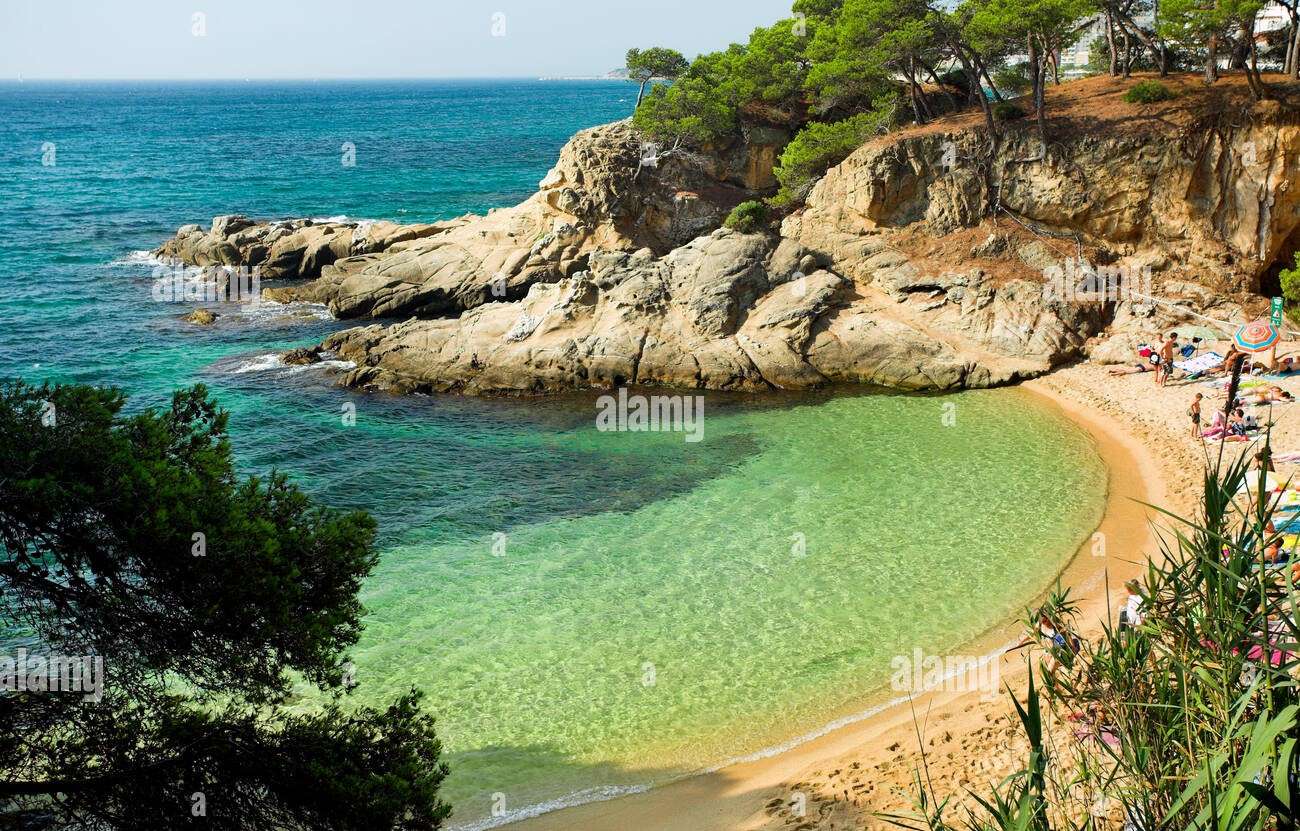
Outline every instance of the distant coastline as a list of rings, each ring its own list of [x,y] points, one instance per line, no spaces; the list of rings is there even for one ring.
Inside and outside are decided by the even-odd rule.
[[[538,78],[539,81],[615,81],[626,82],[630,80],[627,68],[621,68],[596,76],[543,76]]]

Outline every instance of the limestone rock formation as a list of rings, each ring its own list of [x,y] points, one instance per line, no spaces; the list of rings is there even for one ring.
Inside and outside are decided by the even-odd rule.
[[[664,152],[641,141],[625,121],[580,132],[569,141],[535,195],[519,205],[453,221],[420,226],[394,226],[390,223],[253,223],[245,217],[218,217],[209,233],[188,225],[157,252],[189,263],[261,266],[264,278],[319,278],[307,286],[274,290],[276,300],[305,299],[328,303],[333,313],[342,318],[450,315],[491,301],[521,298],[533,283],[555,282],[583,270],[593,251],[650,249],[661,255],[717,227],[732,207],[754,194],[736,181],[745,175],[734,168],[741,163],[696,154]]]
[[[387,327],[378,324],[328,337],[323,347],[359,364],[346,383],[401,391],[420,390],[488,394],[540,393],[579,388],[609,388],[628,384],[749,390],[806,388],[833,382],[862,382],[912,389],[950,389],[997,384],[1043,371],[1052,354],[1046,350],[1034,360],[1013,360],[993,354],[974,356],[935,335],[887,295],[859,290],[852,282],[826,269],[804,274],[781,268],[767,237],[719,230],[658,258],[649,250],[599,253],[591,258],[590,269],[554,284],[535,284],[521,302],[483,304],[457,319],[413,320]],[[1003,298],[990,289],[984,296],[973,290],[971,304],[999,304],[1030,316],[1036,295],[1022,311],[1022,297]]]
[[[803,388],[843,382],[940,390],[1010,383],[1074,359],[1129,360],[1134,344],[1181,320],[1186,308],[1243,318],[1274,264],[1300,248],[1300,189],[1292,187],[1287,173],[1300,155],[1300,120],[1264,108],[1256,118],[1236,128],[1209,131],[1192,141],[1084,131],[1044,151],[1030,130],[1009,131],[994,154],[983,133],[922,130],[872,141],[827,173],[777,235],[744,235],[718,228],[729,209],[765,185],[773,152],[788,136],[754,135],[750,144],[697,154],[663,152],[641,141],[626,122],[586,130],[571,139],[533,197],[514,207],[436,224],[255,222],[243,217],[218,217],[210,230],[185,227],[159,253],[196,264],[258,264],[267,276],[315,279],[265,292],[274,299],[325,301],[337,317],[387,320],[328,337],[322,346],[357,364],[345,382],[362,387],[489,394],[526,394],[630,384],[742,390]],[[1123,276],[1116,297],[1103,271]]]

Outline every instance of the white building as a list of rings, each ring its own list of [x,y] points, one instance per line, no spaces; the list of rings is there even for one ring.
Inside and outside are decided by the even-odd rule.
[[[1091,45],[1096,39],[1105,37],[1105,19],[1103,15],[1097,15],[1088,25],[1075,44],[1061,52],[1060,60],[1063,73],[1068,76],[1080,75],[1088,63]],[[1258,15],[1256,21],[1256,37],[1286,28],[1290,23],[1289,16],[1283,7],[1275,3],[1270,3]],[[1153,26],[1154,19],[1152,14],[1146,13],[1135,18],[1135,22],[1144,29],[1149,31]],[[1027,60],[1027,56],[1017,55],[1010,59],[1013,64]],[[1142,48],[1139,42],[1134,48]]]

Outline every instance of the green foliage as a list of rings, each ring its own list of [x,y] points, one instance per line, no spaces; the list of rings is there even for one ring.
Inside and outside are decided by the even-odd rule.
[[[1169,40],[1191,46],[1200,46],[1212,35],[1225,36],[1244,22],[1253,21],[1266,4],[1266,0],[1218,0],[1210,4],[1203,0],[1161,0],[1159,32]]]
[[[633,120],[637,128],[653,138],[670,143],[707,144],[721,141],[736,131],[742,111],[758,121],[796,127],[805,118],[803,89],[811,61],[806,52],[820,25],[814,20],[787,19],[770,26],[755,29],[746,45],[734,44],[724,51],[705,54],[696,59],[671,87],[654,87],[638,106]]]
[[[742,203],[733,208],[724,223],[726,227],[746,234],[758,232],[768,221],[770,213],[769,207],[763,202],[750,200]]]
[[[1024,109],[1014,102],[1007,101],[994,104],[992,108],[994,117],[997,121],[1002,122],[1017,120],[1026,117],[1027,113]]]
[[[797,203],[803,200],[814,183],[828,168],[840,162],[872,137],[886,131],[892,125],[897,102],[883,101],[873,112],[858,114],[842,121],[831,123],[814,122],[805,127],[784,150],[780,157],[775,173],[780,185],[778,193],[773,199],[773,203],[781,206]]]
[[[670,143],[708,144],[730,134],[737,127],[737,113],[735,107],[719,96],[717,86],[704,74],[695,74],[696,70],[693,65],[691,72],[670,86],[659,86],[652,88],[634,114],[633,123],[637,129],[654,139]]]
[[[1281,289],[1283,297],[1288,301],[1295,304],[1300,304],[1300,251],[1295,254],[1295,268],[1289,269],[1283,269],[1280,273]]]
[[[815,97],[817,109],[824,111],[856,101],[873,100],[894,85],[893,75],[919,75],[921,65],[937,63],[937,39],[925,0],[846,0],[835,24],[819,31],[809,52],[817,61],[808,78],[808,87]]]
[[[1079,37],[1078,22],[1098,11],[1099,7],[1095,0],[984,0],[976,5],[971,20],[971,29],[978,33],[982,41],[989,43],[1005,40],[1021,41],[1032,35],[1045,40],[1054,48],[1069,46]]]
[[[1135,84],[1124,94],[1123,98],[1127,103],[1146,104],[1170,100],[1176,98],[1176,93],[1163,83],[1153,80],[1143,80]]]
[[[807,54],[808,47],[819,28],[818,22],[787,19],[768,27],[755,28],[745,48],[728,49],[725,70],[725,93],[738,108],[758,103],[778,112],[767,112],[777,121],[792,123],[802,117],[803,87],[811,61]]]
[[[1087,70],[1090,75],[1108,74],[1110,70],[1109,46],[1104,36],[1094,39],[1090,45]],[[1155,71],[1159,69],[1159,65],[1148,49],[1135,39],[1132,56],[1131,71]],[[1169,67],[1172,72],[1178,67],[1179,55],[1170,50],[1168,54]],[[1123,70],[1124,51],[1120,48],[1119,61],[1119,70]],[[1117,48],[1121,47],[1117,36]]]
[[[801,14],[812,20],[831,21],[838,15],[843,4],[842,0],[795,0],[792,10],[795,14]]]
[[[1000,91],[1013,97],[1022,95],[1029,91],[1032,85],[1028,66],[1024,63],[1019,63],[1000,68],[992,74],[993,81]]]
[[[630,80],[639,83],[638,106],[643,98],[646,85],[657,79],[666,80],[674,80],[689,69],[689,63],[681,53],[671,49],[660,47],[653,47],[645,50],[634,48],[628,50],[625,61]]]
[[[219,828],[434,829],[450,812],[436,797],[445,772],[432,722],[412,694],[385,711],[327,706],[314,716],[290,716],[282,710],[294,685],[308,684],[337,697],[349,688],[346,654],[362,630],[358,587],[376,563],[374,521],[363,512],[338,512],[316,506],[281,474],[242,480],[235,475],[224,414],[200,387],[176,393],[169,408],[123,415],[126,398],[118,391],[79,386],[39,387],[13,382],[0,385],[0,589],[0,631],[31,633],[33,653],[102,656],[108,680],[97,700],[69,694],[0,695],[0,734],[13,738],[0,765],[0,817],[30,810],[52,815],[60,827],[135,828],[179,827],[190,822],[191,794],[202,791],[211,802],[206,824]]]
[[[684,73],[689,67],[689,63],[681,53],[675,50],[661,47],[653,47],[643,50],[636,48],[629,49],[626,55],[626,65],[630,79],[638,82],[656,79],[672,80]]]

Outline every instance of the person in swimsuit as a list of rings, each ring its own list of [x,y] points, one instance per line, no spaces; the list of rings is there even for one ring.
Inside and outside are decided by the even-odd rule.
[[[1189,409],[1189,415],[1192,423],[1191,432],[1192,437],[1198,439],[1202,437],[1201,428],[1201,404],[1203,397],[1203,393],[1197,393]]]
[[[1226,441],[1248,441],[1247,428],[1244,416],[1244,411],[1240,409],[1235,409],[1229,417],[1227,434],[1224,439]]]
[[[1222,438],[1226,429],[1226,419],[1222,410],[1214,410],[1214,417],[1210,427],[1202,431],[1202,438],[1209,440]]]
[[[1157,373],[1157,381],[1160,386],[1164,386],[1173,370],[1174,355],[1177,342],[1176,335],[1171,333],[1161,347],[1159,355],[1160,357],[1160,367]]]
[[[1138,374],[1152,371],[1153,367],[1149,362],[1140,362],[1133,365],[1121,365],[1110,367],[1107,372],[1113,376],[1134,374]]]

